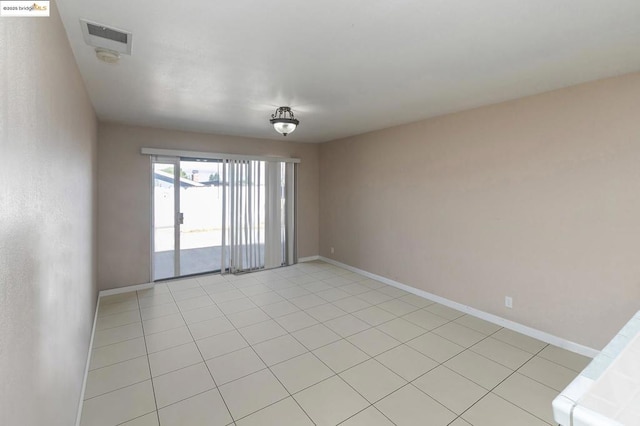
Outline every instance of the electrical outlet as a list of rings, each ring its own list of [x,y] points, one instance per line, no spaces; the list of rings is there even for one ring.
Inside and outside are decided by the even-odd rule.
[[[509,308],[513,308],[513,302],[512,297],[509,296],[505,296],[505,307]]]
[[[330,250],[331,254],[334,254],[334,247],[331,247]]]

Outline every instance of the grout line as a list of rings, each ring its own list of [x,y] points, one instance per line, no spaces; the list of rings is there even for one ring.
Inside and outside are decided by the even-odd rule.
[[[378,290],[386,286],[373,288],[366,286],[368,290],[357,294],[352,294],[344,291],[343,287],[350,286],[365,280],[344,282],[339,284],[329,284],[329,280],[343,277],[341,275],[334,273],[334,277],[315,278],[317,281],[310,281],[303,284],[294,284],[290,287],[274,289],[268,285],[275,282],[288,281],[292,281],[289,279],[304,276],[311,276],[310,273],[301,272],[301,274],[291,277],[282,277],[282,279],[277,281],[270,281],[260,282],[254,285],[262,285],[268,287],[270,290],[266,292],[255,294],[250,296],[243,292],[242,289],[247,287],[236,287],[234,283],[236,280],[226,280],[226,282],[220,281],[220,284],[230,283],[234,288],[244,295],[240,298],[246,298],[256,305],[252,297],[258,297],[263,294],[273,292],[284,300],[277,301],[263,305],[253,307],[236,312],[227,314],[221,310],[221,315],[208,319],[197,321],[191,324],[187,324],[184,318],[184,312],[206,308],[207,306],[191,309],[187,311],[182,311],[174,300],[174,304],[178,307],[178,312],[182,317],[184,324],[179,327],[186,326],[192,338],[192,343],[196,343],[196,346],[204,363],[207,368],[218,391],[233,420],[236,421],[253,414],[281,401],[289,397],[292,397],[301,410],[310,418],[310,417],[297,401],[280,380],[272,371],[271,367],[290,361],[291,359],[311,353],[315,358],[321,362],[334,374],[329,377],[324,379],[294,393],[297,394],[324,381],[337,376],[351,388],[368,402],[368,400],[363,396],[339,375],[342,373],[361,364],[370,360],[377,360],[376,357],[401,346],[406,345],[426,357],[430,359],[430,357],[415,349],[408,345],[409,342],[434,331],[444,326],[453,322],[460,326],[468,329],[485,336],[480,340],[469,346],[464,348],[464,350],[454,355],[441,363],[437,362],[436,368],[439,366],[443,366],[446,368],[443,364],[453,358],[465,351],[470,350],[475,354],[481,356],[494,362],[496,361],[477,353],[470,348],[492,336],[501,330],[501,328],[487,335],[473,328],[457,322],[456,321],[466,315],[473,317],[473,315],[468,314],[464,314],[459,317],[452,319],[441,317],[447,321],[447,322],[430,330],[424,328],[420,325],[406,319],[405,317],[420,310],[425,310],[434,315],[441,316],[436,313],[429,311],[427,308],[435,303],[424,306],[417,306],[407,301],[402,299],[412,294],[403,290],[402,294],[393,296]],[[189,325],[211,320],[217,318],[223,318],[230,323],[233,329],[228,331],[234,331],[238,333],[248,345],[247,347],[235,350],[226,354],[218,355],[223,356],[242,350],[249,348],[262,360],[266,367],[257,371],[235,379],[226,383],[223,385],[217,385],[212,373],[197,344],[197,342],[190,330]],[[406,341],[398,341],[399,344],[392,347],[374,356],[371,356],[365,352],[367,359],[344,370],[339,373],[337,373],[332,369],[314,353],[314,351],[337,342],[344,340],[353,345],[348,339],[350,337],[356,334],[374,329],[375,329],[387,335],[391,338],[397,340],[394,336],[378,328],[384,324],[395,320],[398,319],[403,319],[418,327],[425,332]],[[259,409],[259,410],[236,419],[232,416],[225,400],[220,391],[220,387],[261,371],[265,370],[267,368],[270,372],[278,381],[288,394],[289,396],[282,399]],[[369,309],[374,306],[379,308],[392,315],[393,315],[393,318],[376,325],[372,325],[364,320],[368,327],[365,329],[344,337],[340,335],[338,340],[326,344],[312,350],[307,347],[292,334],[319,325],[326,327],[325,323],[330,321],[350,315],[361,321],[363,321],[353,314],[366,309]],[[240,329],[260,324],[268,321],[272,321],[285,330],[285,334],[278,336],[256,343],[256,345],[270,341],[288,335],[305,348],[306,352],[303,353],[279,362],[271,366],[267,365],[259,354],[255,350],[254,345],[250,344],[240,331]],[[302,312],[308,315],[310,314],[306,311],[309,309],[330,304],[339,309],[343,310],[338,306],[333,303],[352,297],[356,297],[370,305],[351,312],[347,312],[343,315],[323,321],[319,321],[315,317],[311,316],[317,323],[296,330],[290,331],[280,325],[278,319],[289,315]],[[267,320],[259,321],[239,328],[229,319],[229,315],[232,315],[248,311],[248,310],[258,308],[270,318]],[[270,315],[264,311],[264,307],[278,303],[284,302],[291,303],[295,306],[297,310],[291,313],[275,317]],[[379,305],[396,300],[401,301],[410,305],[416,309],[402,315],[398,315],[390,311]],[[301,297],[309,296],[310,295],[314,295],[323,299],[324,303],[303,309],[296,305],[292,300]],[[391,298],[376,303],[372,303],[359,297],[361,295],[373,291],[377,291]],[[200,282],[197,278],[194,279],[198,282],[200,290],[204,290],[204,294],[200,294],[192,297],[180,300],[187,300],[200,297],[206,297],[213,302],[213,305],[208,305],[220,309],[218,303],[223,304],[234,300],[230,300],[221,302],[216,302],[212,296]],[[332,289],[343,291],[349,295],[330,301],[319,296],[318,293],[334,290]],[[302,288],[310,293],[307,295],[300,295],[289,298],[280,294],[277,290],[285,290],[289,288]],[[376,403],[401,389],[410,384],[411,384],[430,398],[436,400],[413,384],[413,382],[417,380],[432,370],[432,369],[409,381],[400,376],[407,383],[398,389],[379,399]],[[523,364],[515,370],[499,383],[485,394],[492,393],[494,389],[510,377],[524,365],[539,354],[547,345],[532,356]],[[314,291],[308,290],[307,286],[312,286],[318,283],[324,283],[332,288],[325,288],[318,291]],[[373,403],[346,419],[341,421],[343,422],[365,410],[372,407],[382,414],[374,405],[375,403]],[[461,417],[464,413],[485,397],[481,398],[459,415],[456,414],[456,419]],[[506,344],[529,354],[531,354],[507,342],[500,340],[500,342]],[[173,300],[173,290],[168,286],[168,293],[162,293],[165,294],[169,294]],[[197,289],[199,287],[192,287],[192,288],[181,290],[174,290],[178,292]],[[213,337],[225,333],[225,332],[209,336],[205,338]],[[146,347],[146,336],[143,329],[143,338],[145,338],[145,349]],[[144,308],[144,309],[163,305],[152,305]],[[169,314],[150,319],[160,318],[174,314]],[[173,330],[175,328],[167,329],[156,333]],[[182,345],[177,345],[163,350],[171,349]],[[382,364],[384,368],[388,369],[397,375],[395,372]],[[138,308],[141,317],[141,311],[143,308],[139,306]],[[434,333],[440,337],[445,339],[451,341],[445,337]],[[136,294],[138,301],[138,306],[140,297]],[[172,405],[182,401],[177,401],[169,405]],[[452,343],[462,346],[457,343],[452,341]],[[326,268],[326,271],[330,271],[330,268]],[[157,412],[157,401],[156,403],[156,414]],[[148,347],[147,349],[147,359],[148,357]],[[511,369],[509,366],[503,366],[505,367]],[[359,347],[355,346],[360,350],[363,351]],[[550,359],[546,361],[553,362]],[[154,391],[154,400],[155,398],[155,389]],[[117,342],[113,344],[121,343],[122,342]],[[451,410],[445,406],[450,412]],[[517,408],[522,408],[516,405]],[[102,347],[109,346],[110,345],[106,345]],[[180,368],[187,368],[189,366]],[[152,386],[153,384],[153,377],[152,379]],[[328,328],[333,331],[329,326]],[[194,397],[193,395],[188,398]],[[347,272],[348,275],[351,272]],[[179,369],[173,371],[179,371]],[[453,372],[457,374],[461,373]]]
[[[138,311],[140,316],[141,322],[142,332],[142,336],[144,340],[146,354],[147,360],[147,364],[149,371],[149,375],[153,393],[154,399],[154,404],[156,408],[156,415],[159,421],[159,418],[157,401],[154,382],[149,359],[149,353],[146,341],[146,336],[144,332],[144,322],[142,321],[142,317],[139,298],[136,291],[136,300],[138,304]]]

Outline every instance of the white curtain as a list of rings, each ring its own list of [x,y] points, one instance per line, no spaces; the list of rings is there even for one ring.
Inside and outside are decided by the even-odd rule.
[[[292,264],[297,261],[295,254],[295,164],[280,162],[224,159],[222,174],[223,190],[222,243],[221,270],[233,273],[275,267]]]

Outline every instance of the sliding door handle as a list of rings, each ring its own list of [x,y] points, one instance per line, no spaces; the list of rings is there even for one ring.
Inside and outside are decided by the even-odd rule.
[[[184,224],[184,215],[181,211],[178,215],[178,222],[180,225]]]

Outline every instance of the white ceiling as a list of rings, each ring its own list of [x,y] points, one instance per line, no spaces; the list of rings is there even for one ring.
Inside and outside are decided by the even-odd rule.
[[[76,58],[99,119],[164,128],[275,139],[282,139],[267,122],[277,106],[291,106],[302,124],[287,140],[306,142],[320,142],[555,89],[587,81],[640,70],[640,0],[325,0],[321,1],[265,0],[147,0],[58,0],[58,6]],[[123,56],[119,64],[111,65],[98,61],[92,48],[84,43],[78,19],[82,18],[133,32],[133,55]]]

